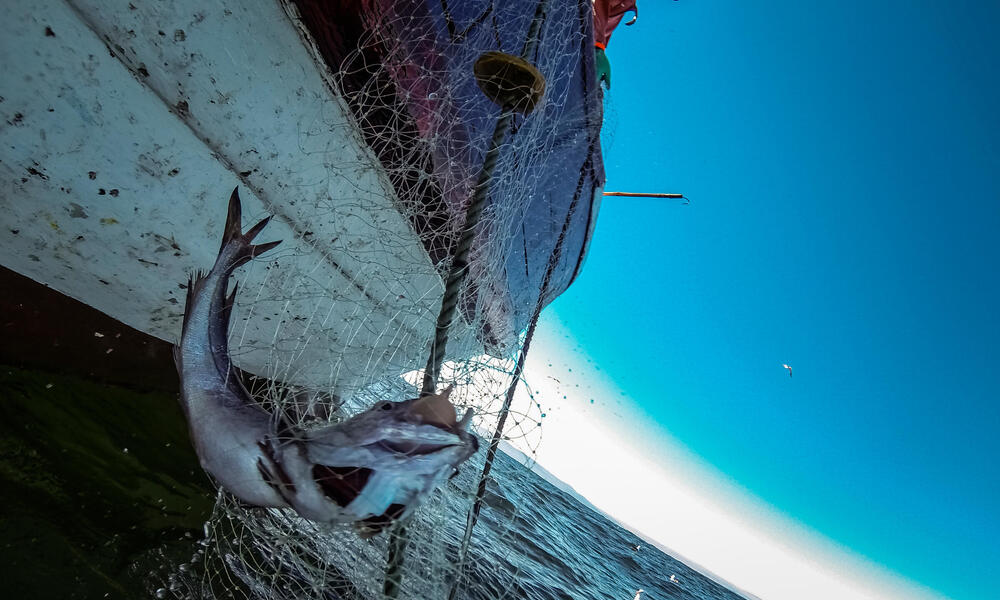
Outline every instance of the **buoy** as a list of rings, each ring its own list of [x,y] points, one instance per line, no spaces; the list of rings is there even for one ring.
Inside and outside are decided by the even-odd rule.
[[[484,94],[498,105],[522,114],[529,114],[539,103],[545,91],[545,78],[537,68],[522,58],[506,53],[491,51],[483,54],[475,61],[474,70],[477,83]]]

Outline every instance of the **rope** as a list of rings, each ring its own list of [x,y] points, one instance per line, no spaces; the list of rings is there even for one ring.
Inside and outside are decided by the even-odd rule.
[[[500,149],[515,113],[510,106],[505,104],[501,110],[471,201],[467,209],[465,222],[446,281],[441,310],[436,323],[434,339],[422,382],[421,395],[435,394],[437,382],[446,352],[449,331],[454,319],[463,283],[468,273],[468,258],[488,195],[493,173],[499,159]],[[398,595],[401,583],[401,572],[408,535],[406,528],[401,525],[389,543],[383,590],[387,600],[394,600]],[[522,52],[522,58],[527,59],[537,48],[540,29],[547,0],[539,0]],[[514,388],[523,368],[519,360],[519,368],[504,405],[498,428],[488,454],[488,461],[485,473],[489,472],[498,442],[498,436],[507,415]],[[483,489],[477,494],[476,517],[478,515]],[[466,537],[471,537],[471,529],[475,524],[474,519],[467,529]],[[531,327],[532,331],[541,303],[541,296]],[[485,474],[479,486],[485,488]],[[521,357],[525,356],[525,347],[521,352]],[[561,237],[557,247],[561,246]]]
[[[514,113],[504,106],[495,128],[490,148],[485,157],[483,167],[474,191],[474,195],[466,213],[466,219],[446,283],[441,308],[435,328],[435,334],[422,383],[421,395],[435,394],[437,381],[444,360],[450,326],[454,319],[462,285],[468,273],[468,258],[479,220],[488,197],[489,183],[499,158],[500,148]],[[404,552],[409,539],[405,526],[400,525],[389,543],[383,590],[387,599],[397,598],[400,586]]]
[[[542,302],[538,302],[529,324],[524,344],[519,354],[511,384],[508,388],[498,423],[493,435],[487,454],[485,463],[477,489],[476,499],[469,513],[466,527],[456,563],[456,576],[449,594],[449,600],[455,599],[468,551],[473,531],[477,523],[486,489],[488,477],[492,467],[516,388],[523,372],[524,365],[541,309]]]
[[[491,179],[500,155],[500,149],[514,114],[508,107],[504,107],[496,125],[490,147],[485,157],[482,169],[474,191],[473,198],[466,212],[466,220],[455,253],[446,282],[441,311],[438,317],[430,355],[425,370],[422,384],[421,395],[435,394],[436,385],[444,358],[450,329],[454,318],[464,280],[468,273],[468,258],[475,236],[479,220],[485,206]]]
[[[449,332],[458,302],[462,284],[468,272],[467,260],[475,235],[477,226],[484,207],[493,173],[499,158],[500,150],[514,113],[509,106],[504,106],[495,127],[490,147],[484,159],[484,163],[474,191],[473,199],[467,210],[465,223],[461,237],[455,251],[455,255],[446,284],[441,310],[436,324],[434,340],[422,383],[422,394],[433,394],[436,390],[436,384],[444,358]],[[530,24],[522,50],[521,57],[527,60],[535,53],[539,40],[539,34],[547,0],[539,0],[534,17]]]
[[[552,276],[561,259],[564,241],[581,196],[584,181],[591,165],[593,146],[592,140],[585,163],[582,165],[574,197],[567,211],[559,236],[547,263],[546,269],[524,343],[519,354],[510,386],[508,387],[498,423],[494,432],[477,489],[476,499],[469,513],[466,528],[456,563],[456,577],[449,594],[449,600],[455,600],[473,531],[478,521],[486,489],[488,476],[492,467],[512,401],[518,384],[521,378],[535,328],[545,301],[545,297],[551,282]]]

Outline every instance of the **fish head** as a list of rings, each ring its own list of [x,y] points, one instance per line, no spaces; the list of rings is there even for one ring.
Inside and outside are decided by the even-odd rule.
[[[427,456],[449,449],[454,449],[457,456],[461,456],[459,464],[478,450],[478,438],[467,430],[472,418],[472,409],[468,409],[462,418],[458,420],[456,410],[450,399],[453,387],[442,392],[398,402],[383,401],[337,425],[339,432],[343,434],[343,442],[362,447],[377,447],[399,456]]]
[[[313,478],[324,496],[338,505],[355,519],[383,525],[405,516],[440,483],[457,472],[457,468],[478,450],[479,440],[469,429],[472,413],[470,408],[459,420],[449,390],[399,402],[383,401],[343,422],[307,433],[302,441]]]

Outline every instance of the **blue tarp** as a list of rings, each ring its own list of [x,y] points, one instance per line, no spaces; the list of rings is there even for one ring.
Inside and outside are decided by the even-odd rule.
[[[421,202],[412,222],[434,261],[446,265],[501,110],[480,91],[472,75],[474,61],[484,52],[495,50],[521,56],[532,20],[540,13],[540,33],[535,51],[523,57],[539,68],[546,80],[545,100],[532,114],[515,116],[490,187],[489,202],[471,259],[473,276],[461,306],[467,315],[488,302],[490,309],[482,333],[484,342],[503,343],[525,328],[533,312],[558,239],[564,234],[558,261],[554,265],[542,302],[548,304],[571,284],[582,262],[594,216],[594,193],[603,188],[604,174],[599,141],[603,99],[595,81],[593,47],[593,8],[590,0],[548,0],[540,12],[538,0],[455,0],[340,2],[297,0],[298,7],[332,69],[340,74],[341,90],[364,125],[362,132],[387,170],[399,195]],[[484,251],[495,254],[498,247],[506,249],[502,274],[493,262],[487,270],[481,263]],[[415,158],[414,147],[423,153]]]

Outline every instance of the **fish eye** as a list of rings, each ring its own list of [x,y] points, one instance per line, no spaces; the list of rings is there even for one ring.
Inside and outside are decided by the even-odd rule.
[[[394,405],[390,402],[385,402],[381,407],[382,410],[387,411],[392,409]]]

